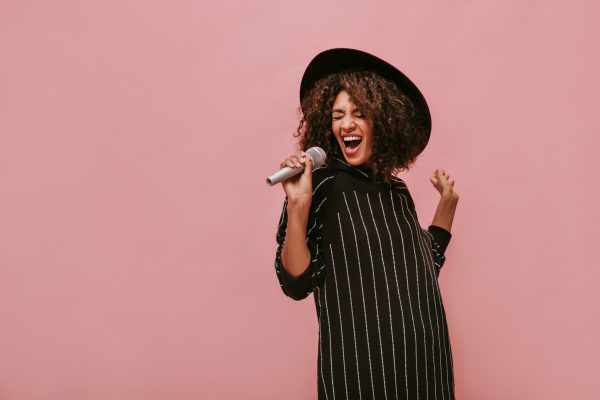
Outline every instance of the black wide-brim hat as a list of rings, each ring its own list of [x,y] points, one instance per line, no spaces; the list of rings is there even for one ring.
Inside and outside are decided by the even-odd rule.
[[[409,97],[415,108],[419,120],[423,127],[421,148],[416,150],[416,154],[421,153],[428,143],[431,130],[431,114],[424,96],[414,83],[401,71],[387,62],[371,54],[359,50],[347,48],[334,48],[322,52],[315,56],[306,68],[301,81],[300,90],[300,104],[316,82],[330,75],[350,69],[357,70],[369,70],[396,84],[403,93]]]

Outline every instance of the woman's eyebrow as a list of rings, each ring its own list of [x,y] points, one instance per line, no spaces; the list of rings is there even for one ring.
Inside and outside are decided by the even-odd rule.
[[[345,111],[342,109],[334,109],[333,108],[332,113],[336,113],[336,112],[340,113],[344,113]],[[351,110],[351,112],[355,112],[359,109],[358,108],[354,108],[355,109]]]

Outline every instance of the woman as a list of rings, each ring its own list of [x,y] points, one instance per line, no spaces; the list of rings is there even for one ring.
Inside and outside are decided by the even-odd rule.
[[[458,198],[453,182],[445,171],[436,169],[430,179],[441,197],[432,223],[427,230],[421,228],[410,193],[404,181],[394,176],[397,171],[407,170],[427,144],[431,128],[430,114],[423,95],[406,76],[385,61],[367,53],[351,49],[331,49],[317,55],[308,66],[303,76],[300,93],[302,116],[297,132],[301,149],[318,146],[328,153],[328,162],[313,171],[312,160],[301,150],[287,158],[280,166],[305,167],[304,172],[282,183],[286,196],[278,228],[275,267],[280,286],[286,295],[296,300],[303,299],[313,292],[319,325],[318,372],[318,399],[455,399],[451,348],[445,313],[437,279],[445,258],[444,253],[451,236],[450,231]]]

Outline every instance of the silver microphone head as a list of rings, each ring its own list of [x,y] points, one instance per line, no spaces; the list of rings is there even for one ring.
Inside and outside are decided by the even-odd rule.
[[[286,166],[275,173],[266,179],[267,184],[271,186],[281,182],[287,179],[304,171],[304,167],[292,169],[292,168]],[[327,157],[325,152],[322,148],[318,147],[312,147],[305,151],[313,161],[313,170],[321,167],[325,162]]]
[[[313,169],[319,168],[325,163],[326,159],[327,158],[326,153],[322,148],[318,147],[315,146],[310,148],[305,152],[310,155],[313,161]]]

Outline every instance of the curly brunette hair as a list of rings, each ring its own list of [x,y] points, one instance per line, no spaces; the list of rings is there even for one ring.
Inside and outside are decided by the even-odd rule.
[[[373,132],[373,148],[371,161],[373,165],[373,175],[375,180],[389,183],[389,178],[398,172],[409,169],[427,142],[429,133],[425,120],[417,111],[412,101],[395,84],[371,71],[350,69],[330,75],[316,82],[303,99],[298,111],[301,118],[297,129],[293,136],[300,138],[298,144],[303,151],[314,146],[323,148],[327,154],[343,154],[331,130],[332,122],[332,107],[337,94],[344,89],[367,120],[371,121]]]

